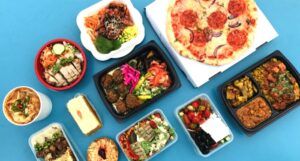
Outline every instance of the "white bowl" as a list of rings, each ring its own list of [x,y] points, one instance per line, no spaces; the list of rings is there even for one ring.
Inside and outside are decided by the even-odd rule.
[[[45,119],[47,117],[48,117],[52,110],[52,103],[49,97],[42,93],[37,91],[34,89],[30,87],[26,86],[19,86],[10,90],[5,97],[3,101],[3,112],[6,119],[11,123],[17,126],[26,126],[38,121]],[[8,117],[6,112],[5,111],[5,104],[6,100],[10,93],[19,88],[26,88],[30,89],[35,92],[38,96],[41,103],[39,112],[35,118],[29,122],[24,124],[19,124],[15,122],[14,122]]]
[[[137,45],[142,42],[145,36],[145,29],[144,29],[142,17],[138,10],[134,7],[130,0],[103,0],[83,10],[78,14],[77,19],[77,25],[80,30],[81,34],[80,35],[81,41],[84,47],[91,52],[96,59],[103,61],[113,58],[119,58],[124,56],[131,52],[134,48]],[[84,24],[85,24],[85,18],[92,15],[96,14],[99,10],[107,6],[112,2],[120,2],[127,5],[129,11],[134,23],[138,29],[138,35],[134,38],[127,42],[123,43],[119,49],[110,52],[110,53],[106,54],[100,53],[96,48],[88,33],[86,28]]]

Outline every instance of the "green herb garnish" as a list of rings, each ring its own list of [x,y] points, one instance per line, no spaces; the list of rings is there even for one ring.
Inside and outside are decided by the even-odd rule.
[[[142,141],[141,144],[141,146],[144,150],[146,154],[150,153],[151,149],[151,143],[147,141]]]
[[[41,144],[40,143],[36,143],[34,146],[35,150],[38,152],[39,152],[43,150],[48,148],[55,143],[58,138],[63,137],[62,133],[61,132],[60,130],[59,132],[55,132],[52,136],[51,138],[45,138],[45,142]]]
[[[30,97],[28,96],[24,97],[26,98],[16,100],[13,104],[11,108],[12,111],[15,112],[22,112],[25,116],[29,116],[28,115],[25,110],[27,107],[30,100]]]
[[[55,74],[60,70],[61,66],[60,64],[55,64],[52,68],[52,72]]]
[[[64,66],[72,62],[74,59],[73,57],[68,57],[70,58],[62,58],[60,61],[60,65],[63,66]]]

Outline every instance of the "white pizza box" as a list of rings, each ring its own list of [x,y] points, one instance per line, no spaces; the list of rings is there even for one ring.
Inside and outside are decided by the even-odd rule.
[[[221,66],[213,66],[202,63],[180,56],[173,48],[169,43],[167,38],[166,31],[166,27],[167,9],[169,4],[169,0],[156,0],[145,8],[146,15],[155,31],[158,35],[162,42],[171,54],[181,69],[186,75],[194,87],[199,87],[208,81],[215,75],[219,73],[224,71],[246,57],[251,54],[259,47],[268,42],[269,42],[278,36],[278,34],[261,10],[258,7],[258,17],[257,28],[255,38],[252,47],[248,49],[247,53],[242,56],[234,61],[228,64]]]

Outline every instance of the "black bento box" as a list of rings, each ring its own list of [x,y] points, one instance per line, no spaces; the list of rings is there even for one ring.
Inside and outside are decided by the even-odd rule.
[[[286,69],[293,75],[296,80],[296,81],[300,86],[300,78],[299,74],[296,69],[291,63],[281,52],[277,50],[272,53],[268,56],[258,62],[254,64],[244,71],[227,81],[219,87],[221,93],[222,99],[230,113],[242,128],[246,134],[250,135],[255,133],[257,132],[268,125],[284,115],[289,111],[293,109],[298,105],[300,104],[300,99],[292,103],[287,105],[285,109],[280,111],[275,109],[264,95],[258,84],[251,74],[251,72],[255,70],[258,67],[262,65],[267,62],[273,58],[276,58],[281,61],[286,65]],[[260,97],[264,99],[271,110],[271,116],[267,119],[253,128],[248,128],[244,126],[237,116],[236,112],[245,105],[249,103],[253,100],[259,97]],[[234,108],[226,97],[226,87],[230,84],[234,82],[234,81],[242,78],[247,75],[254,84],[258,91],[247,101],[241,104]]]
[[[116,63],[110,66],[95,74],[93,78],[98,92],[105,105],[109,111],[116,119],[121,121],[122,120],[129,117],[134,114],[143,109],[147,106],[151,104],[156,101],[162,97],[179,88],[181,85],[179,78],[171,62],[162,49],[158,46],[156,42],[152,40],[143,46],[133,51],[133,52]],[[171,78],[172,82],[169,88],[158,95],[153,97],[153,98],[141,104],[140,106],[129,111],[125,114],[119,114],[114,108],[112,104],[107,100],[105,91],[101,84],[101,78],[110,71],[124,64],[130,60],[147,54],[150,51],[155,51],[155,54],[158,58],[166,63],[170,78]]]

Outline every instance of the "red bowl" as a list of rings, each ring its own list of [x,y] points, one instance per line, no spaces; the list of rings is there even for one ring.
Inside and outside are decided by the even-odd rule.
[[[38,52],[35,58],[34,67],[35,72],[38,79],[43,85],[50,89],[57,91],[67,90],[73,87],[79,83],[85,74],[86,72],[87,61],[86,56],[84,52],[80,46],[76,43],[70,40],[62,38],[58,38],[50,41],[43,45]],[[43,78],[44,68],[43,68],[41,63],[40,62],[40,57],[43,50],[48,46],[52,44],[59,43],[63,43],[61,42],[66,42],[74,46],[79,50],[82,55],[83,59],[83,64],[82,69],[83,67],[81,74],[77,80],[66,86],[61,87],[57,87],[50,84]]]

